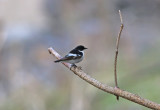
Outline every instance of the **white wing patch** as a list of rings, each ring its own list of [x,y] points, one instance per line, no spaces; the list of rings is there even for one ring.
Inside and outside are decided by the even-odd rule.
[[[67,62],[73,64],[73,63],[77,63],[83,60],[83,56],[84,52],[82,51],[78,51],[83,53],[81,54],[83,55],[70,53],[64,57],[67,58],[69,58],[69,59],[70,60],[65,59],[64,63],[65,62]],[[69,57],[72,57],[74,59],[70,59]]]
[[[77,54],[74,54],[70,53],[65,57],[70,56],[78,57],[77,56]]]

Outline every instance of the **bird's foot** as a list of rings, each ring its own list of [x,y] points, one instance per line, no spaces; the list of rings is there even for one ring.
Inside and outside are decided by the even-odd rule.
[[[74,64],[70,65],[73,67],[78,67]]]
[[[76,66],[74,63],[73,65],[72,63],[71,68],[76,68],[80,70],[82,70],[82,67],[80,66]]]
[[[78,67],[74,64],[71,64],[71,66],[70,71],[73,67],[74,68]]]
[[[80,66],[76,67],[80,70],[82,70],[82,67]]]

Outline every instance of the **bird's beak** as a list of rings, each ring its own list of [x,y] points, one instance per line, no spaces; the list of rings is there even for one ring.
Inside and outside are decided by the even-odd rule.
[[[85,48],[83,49],[87,49],[89,48]]]

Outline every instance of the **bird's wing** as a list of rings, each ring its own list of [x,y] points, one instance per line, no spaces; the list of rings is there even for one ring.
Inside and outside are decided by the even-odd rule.
[[[77,54],[69,54],[67,55],[59,60],[61,60],[61,61],[74,60],[82,57],[80,56],[75,55]]]

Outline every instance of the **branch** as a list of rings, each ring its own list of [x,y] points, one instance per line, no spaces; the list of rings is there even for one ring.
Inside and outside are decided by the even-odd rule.
[[[117,38],[116,47],[115,56],[114,69],[115,83],[115,87],[118,88],[117,75],[117,61],[118,53],[119,43],[121,35],[123,28],[124,27],[122,17],[120,9],[119,11],[120,19],[121,23],[120,30]],[[119,100],[119,98],[117,95],[117,100]]]
[[[79,76],[80,78],[84,80],[90,84],[103,91],[109,93],[123,98],[139,104],[149,108],[152,109],[156,110],[160,110],[160,104],[158,104],[149,100],[142,98],[139,96],[129,92],[122,90],[121,89],[112,87],[104,84],[93,78],[87,74],[77,67],[73,66],[70,65],[72,64],[67,63],[63,63],[66,67],[70,69],[74,74]],[[56,51],[51,48],[48,48],[49,53],[56,57],[58,59],[62,58],[61,57]]]

